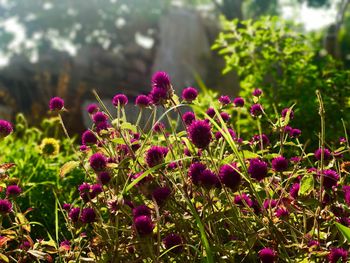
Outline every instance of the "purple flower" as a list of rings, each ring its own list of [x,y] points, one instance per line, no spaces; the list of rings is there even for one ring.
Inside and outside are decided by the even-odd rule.
[[[69,211],[71,208],[71,204],[65,203],[64,203],[62,207],[65,211]]]
[[[172,233],[168,235],[163,239],[163,243],[165,247],[168,251],[170,248],[172,253],[179,253],[183,250],[182,243],[182,239],[179,235]],[[172,247],[174,249],[171,249]]]
[[[233,139],[237,138],[236,137],[236,135],[235,131],[230,128],[228,128],[228,131],[232,138]],[[215,133],[215,138],[218,140],[223,137],[221,132],[219,131]]]
[[[178,166],[179,168],[179,162],[172,162],[168,164],[168,168],[169,170],[173,170],[177,168]]]
[[[314,240],[310,239],[312,240],[309,240],[307,246],[310,247],[314,247],[312,246],[318,247],[320,245],[318,241]]]
[[[290,137],[293,138],[298,138],[301,134],[302,133],[300,129],[292,129],[289,133]]]
[[[299,183],[295,183],[291,186],[290,191],[290,196],[295,199],[298,197],[299,189],[300,189],[300,185]]]
[[[259,251],[259,259],[260,259],[262,263],[274,263],[277,258],[277,252],[271,248],[265,247]]]
[[[60,243],[60,248],[62,248],[67,251],[71,250],[70,249],[70,245],[71,245],[69,240],[65,240]]]
[[[347,138],[341,137],[339,139],[340,144],[345,144],[347,142],[346,139]]]
[[[211,128],[209,124],[205,121],[201,120],[195,120],[189,125],[187,129],[189,138],[193,144],[197,147],[201,149],[207,148],[209,145],[211,141],[212,137]]]
[[[347,205],[349,206],[350,204],[350,186],[343,186],[342,191],[343,189],[344,194],[344,198]]]
[[[337,173],[336,171],[329,169],[323,171],[324,176],[323,179],[323,184],[326,189],[330,189],[334,186],[336,186],[338,181],[339,181],[340,177]]]
[[[251,198],[245,193],[240,194],[242,195],[236,195],[234,198],[234,203],[237,205],[247,206],[251,207],[253,206],[253,202]]]
[[[168,150],[166,147],[156,146],[151,146],[146,153],[146,162],[149,167],[153,167],[157,165],[161,164],[164,162],[164,158],[166,157]]]
[[[141,236],[146,236],[152,234],[154,226],[154,225],[150,217],[148,216],[142,215],[135,218],[134,219],[134,225],[138,234]]]
[[[259,181],[263,180],[267,175],[267,163],[257,158],[255,158],[250,160],[250,165],[248,169],[248,173],[252,176],[251,177]]]
[[[107,159],[103,154],[99,153],[96,153],[92,155],[89,160],[91,168],[96,171],[101,171],[105,169],[107,164]]]
[[[133,217],[135,218],[141,216],[146,216],[150,217],[151,215],[151,211],[149,207],[145,205],[141,205],[136,207],[132,209]]]
[[[110,172],[104,171],[100,173],[99,173],[98,177],[98,181],[103,185],[105,185],[109,183],[111,179],[111,177],[109,173]]]
[[[229,97],[230,96],[222,96],[219,98],[219,102],[223,105],[227,105],[231,103],[231,101]]]
[[[195,114],[192,112],[187,112],[183,114],[182,118],[184,122],[186,125],[190,125],[195,119]]]
[[[103,188],[102,185],[99,184],[95,184],[91,186],[91,192],[92,198],[96,197],[98,195],[103,192]]]
[[[228,122],[230,119],[230,115],[229,114],[225,112],[221,112],[220,115],[224,122]]]
[[[243,98],[242,97],[238,97],[233,100],[233,104],[237,107],[243,107],[245,102]]]
[[[278,200],[270,199],[265,199],[263,203],[263,208],[266,210],[270,209],[271,207],[271,209],[276,207],[278,202],[276,201]]]
[[[239,171],[236,164],[234,163],[230,165],[222,165],[219,171],[219,177],[224,185],[229,188],[233,191],[236,191],[238,188],[241,182],[241,176],[238,171]]]
[[[149,95],[152,104],[159,105],[165,103],[168,99],[168,95],[167,90],[163,89],[163,88],[154,87]]]
[[[92,223],[94,222],[96,218],[96,214],[93,208],[84,208],[81,213],[81,217],[80,218],[83,223],[87,224]]]
[[[150,98],[146,95],[141,95],[137,96],[137,97],[135,102],[137,106],[141,108],[148,107],[151,103],[151,102]]]
[[[330,263],[345,262],[343,263],[347,262],[348,258],[348,251],[342,248],[332,248],[328,255],[328,259]],[[338,260],[342,259],[341,260],[341,261]]]
[[[258,97],[262,95],[262,90],[257,88],[252,92],[252,94],[253,96]]]
[[[289,118],[292,119],[294,118],[294,112],[293,110],[289,108],[284,108],[286,109],[283,109],[281,113],[282,117],[282,118],[286,118],[288,111],[289,113]]]
[[[210,170],[208,169],[206,169],[200,173],[199,176],[199,181],[202,186],[208,189],[218,185],[219,184],[219,180],[216,174]]]
[[[173,93],[173,92],[168,74],[165,72],[157,72],[153,75],[152,80],[152,90],[148,97],[150,97],[152,102],[157,105],[165,103],[166,101],[172,97]]]
[[[263,148],[264,148],[270,144],[269,138],[264,134],[258,135],[260,134],[257,134],[253,136],[251,140],[251,143],[256,143],[260,148],[261,146],[261,139],[262,141]]]
[[[0,138],[4,138],[11,134],[13,132],[13,128],[11,123],[5,120],[0,120]]]
[[[93,120],[95,124],[104,123],[108,120],[108,119],[107,115],[103,112],[96,112],[93,116]]]
[[[49,109],[52,111],[61,111],[64,107],[64,100],[62,98],[58,97],[54,97],[50,99],[49,105]]]
[[[112,100],[113,105],[116,107],[118,106],[118,104],[122,107],[126,105],[128,103],[128,99],[126,95],[124,94],[118,94],[114,96]]]
[[[214,108],[211,108],[211,107],[207,109],[206,113],[209,117],[213,118],[215,115],[216,114]]]
[[[318,160],[322,160],[321,159],[322,151],[324,156],[324,160],[330,160],[331,158],[331,152],[326,148],[324,148],[323,152],[322,150],[322,148],[320,148],[316,150],[314,154],[315,154],[315,158]]]
[[[199,183],[199,179],[201,174],[206,168],[206,166],[204,164],[200,163],[196,162],[198,163],[192,163],[189,169],[188,174],[189,177],[193,183],[193,184],[198,185]]]
[[[250,109],[250,112],[251,116],[256,117],[258,117],[262,115],[263,111],[263,106],[262,108],[261,104],[253,104]]]
[[[159,133],[165,130],[165,125],[161,122],[157,122],[153,127],[153,131],[157,133]]]
[[[169,187],[165,186],[166,187],[159,187],[155,189],[152,193],[153,198],[154,198],[158,205],[162,205],[170,195],[171,193],[171,191]]]
[[[198,91],[194,88],[192,87],[189,87],[185,88],[182,92],[182,99],[188,102],[191,102],[196,99],[198,95]]]
[[[165,72],[159,71],[152,76],[152,87],[156,87],[164,89],[168,89],[171,86],[170,79],[169,75]]]
[[[11,212],[12,208],[12,204],[9,200],[5,199],[0,199],[0,213],[2,214],[6,214]]]
[[[6,190],[6,195],[9,196],[18,196],[22,191],[22,189],[17,185],[9,185]]]
[[[71,220],[73,222],[78,222],[80,213],[80,208],[78,207],[74,208],[72,208],[69,213],[68,216]]]
[[[89,114],[94,114],[99,111],[99,107],[98,105],[93,103],[94,104],[89,104],[86,109]]]
[[[93,132],[89,130],[88,130],[84,132],[82,136],[82,144],[85,145],[96,144],[97,142],[97,138]]]
[[[277,172],[281,172],[285,171],[288,167],[288,160],[282,156],[281,156],[274,158],[272,161],[272,168]]]
[[[290,126],[288,125],[284,127],[284,131],[285,133],[289,133],[294,129]]]
[[[276,217],[280,218],[284,217],[288,217],[289,216],[289,212],[286,208],[282,207],[279,207],[277,208],[275,213]]]

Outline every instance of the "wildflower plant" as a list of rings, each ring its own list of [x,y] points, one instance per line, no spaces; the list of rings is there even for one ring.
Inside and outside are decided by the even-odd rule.
[[[170,78],[165,72],[157,72],[152,79],[152,88],[149,95],[140,95],[135,101],[141,112],[136,124],[128,122],[124,107],[128,100],[122,93],[112,99],[117,111],[116,117],[110,113],[96,94],[98,105],[89,112],[94,125],[83,135],[83,145],[76,149],[78,162],[85,175],[84,183],[76,186],[79,198],[61,207],[70,234],[61,237],[65,250],[59,255],[66,260],[89,259],[98,262],[197,262],[201,261],[210,262],[306,262],[348,260],[348,245],[342,233],[350,234],[346,227],[350,224],[350,190],[346,158],[349,150],[347,137],[343,139],[340,145],[326,145],[323,128],[320,133],[320,150],[314,148],[315,153],[306,153],[299,139],[304,136],[301,132],[296,136],[287,130],[293,130],[293,107],[280,108],[281,114],[275,119],[270,119],[261,100],[264,95],[263,90],[254,90],[252,96],[248,98],[221,96],[206,109],[200,104],[201,96],[193,87],[184,89],[180,99],[174,92]],[[240,124],[246,119],[254,125],[248,130],[240,130]],[[324,128],[324,119],[322,99],[318,93],[320,104],[320,122]],[[142,114],[148,121],[144,128],[138,124]],[[269,130],[262,130],[261,120],[270,124]],[[165,112],[157,119],[157,112],[161,110]]]

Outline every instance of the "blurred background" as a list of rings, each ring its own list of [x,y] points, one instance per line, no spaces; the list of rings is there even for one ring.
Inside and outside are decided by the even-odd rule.
[[[127,94],[131,105],[137,94],[149,92],[151,74],[158,70],[168,71],[175,89],[179,93],[186,86],[197,86],[194,75],[197,74],[207,86],[227,95],[236,96],[240,88],[240,82],[234,70],[222,76],[222,71],[225,65],[224,59],[211,49],[221,29],[220,16],[229,19],[254,19],[267,15],[275,15],[297,24],[294,29],[310,36],[314,41],[314,48],[323,54],[328,54],[342,62],[347,69],[350,65],[350,9],[348,0],[50,0],[0,0],[0,118],[12,119],[17,112],[23,112],[33,123],[37,123],[47,114],[48,102],[53,95],[63,97],[70,112],[67,116],[68,126],[72,131],[81,132],[87,124],[84,114],[85,106],[95,100],[91,92],[95,88],[103,100],[109,102],[114,94],[121,93]]]

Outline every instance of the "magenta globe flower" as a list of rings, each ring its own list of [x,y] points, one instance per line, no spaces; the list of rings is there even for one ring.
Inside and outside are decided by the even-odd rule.
[[[164,158],[165,158],[168,152],[168,150],[166,147],[156,146],[152,146],[146,153],[146,157],[145,157],[147,165],[150,167],[153,167],[160,164],[164,162]]]
[[[107,159],[103,154],[99,153],[96,153],[92,155],[89,160],[91,168],[96,171],[101,171],[105,169],[107,165]]]
[[[219,173],[219,177],[224,185],[229,188],[233,191],[236,191],[238,188],[241,182],[241,176],[239,172],[238,171],[237,165],[234,163],[230,165],[224,165],[220,167]]]
[[[88,130],[84,132],[82,136],[82,144],[85,145],[92,145],[97,143],[97,138],[93,132],[89,130]]]
[[[200,173],[199,176],[199,181],[201,185],[205,188],[209,189],[214,187],[218,185],[220,183],[219,180],[218,176],[215,173],[208,169],[206,169]]]
[[[253,104],[250,109],[250,113],[252,117],[258,117],[262,115],[263,113],[263,108],[261,104]]]
[[[251,177],[259,181],[263,180],[267,175],[267,163],[257,158],[255,158],[250,160],[250,165],[248,169],[248,173],[252,176]]]
[[[211,107],[207,109],[206,113],[209,117],[213,118],[215,115],[216,114],[214,108],[211,108]]]
[[[180,253],[183,249],[182,243],[182,239],[179,235],[172,233],[168,235],[163,239],[163,243],[165,247],[167,250],[171,249],[171,252],[176,253]]]
[[[169,187],[165,186],[166,187],[159,187],[155,189],[152,193],[152,197],[154,198],[158,205],[160,205],[164,204],[166,200],[167,200],[171,193],[171,189]]]
[[[188,176],[191,180],[193,184],[198,185],[199,183],[199,179],[201,174],[206,168],[206,166],[204,164],[196,162],[197,163],[192,163],[190,167],[188,172]]]
[[[64,100],[62,98],[58,97],[54,97],[50,99],[49,105],[49,109],[52,111],[60,111],[64,109]]]
[[[152,87],[154,87],[161,88],[166,90],[170,88],[171,84],[170,82],[170,78],[168,74],[167,73],[162,71],[157,71],[152,77]]]
[[[92,115],[99,111],[99,106],[96,104],[89,104],[86,109],[88,113]]]
[[[142,237],[142,236],[146,236],[151,234],[153,233],[154,225],[151,218],[148,216],[142,215],[135,218],[134,219],[134,225],[138,234]]]
[[[113,97],[112,102],[115,107],[118,107],[118,103],[121,107],[123,107],[128,103],[128,99],[126,95],[124,94],[118,94]]]
[[[167,102],[172,96],[173,94],[173,90],[170,82],[170,78],[166,72],[157,72],[153,75],[152,80],[152,90],[149,96],[152,102],[156,105],[163,104]]]
[[[98,174],[98,180],[102,185],[106,185],[110,182],[111,178],[111,175],[108,173],[110,172],[104,171]]]
[[[323,148],[320,148],[316,150],[314,154],[315,154],[315,158],[318,160],[321,160],[321,156],[323,151],[324,158],[324,160],[330,160],[331,158],[331,152],[328,150],[330,149],[324,148],[324,150],[321,149]]]
[[[323,171],[324,176],[323,177],[323,185],[326,189],[330,189],[334,186],[336,186],[340,178],[339,174],[336,171],[329,169]]]
[[[138,206],[134,208],[133,207],[132,213],[134,218],[141,216],[146,216],[150,217],[151,215],[151,211],[149,207],[145,205],[141,205],[139,206]]]
[[[13,132],[13,128],[11,123],[5,120],[0,120],[0,138],[4,138],[11,134]]]
[[[22,189],[17,185],[9,185],[6,189],[6,195],[9,196],[18,196],[22,191]]]
[[[184,122],[187,126],[191,124],[195,119],[195,114],[192,112],[187,112],[183,114],[182,118]]]
[[[233,100],[233,104],[237,107],[243,107],[245,103],[244,99],[242,97],[238,97]]]
[[[261,89],[256,88],[252,93],[253,96],[257,97],[261,96],[263,92],[262,91]]]
[[[294,118],[294,112],[293,110],[289,108],[284,108],[286,109],[283,109],[281,113],[282,117],[282,118],[286,118],[286,117],[289,111],[289,118],[292,119]]]
[[[237,205],[245,206],[248,205],[246,206],[251,207],[253,206],[253,202],[251,198],[245,193],[240,194],[242,195],[236,195],[234,198],[234,203]]]
[[[277,172],[282,172],[286,170],[287,170],[288,166],[288,159],[284,158],[286,157],[280,156],[275,158],[272,161],[272,168]]]
[[[348,258],[348,251],[342,248],[332,248],[329,253],[328,255],[328,259],[330,263],[334,263],[343,262],[343,263],[347,262]]]
[[[81,221],[85,224],[93,223],[96,219],[96,214],[93,208],[84,208],[81,213],[81,218],[80,216]]]
[[[198,95],[198,92],[195,88],[191,87],[187,87],[189,88],[185,88],[182,92],[182,99],[188,102],[191,102],[196,99]]]
[[[298,138],[301,134],[302,133],[300,129],[292,129],[289,133],[290,137],[293,138]]]
[[[69,213],[68,216],[72,222],[76,223],[77,222],[78,222],[80,214],[80,210],[81,211],[79,207],[75,207],[77,208],[72,208]]]
[[[191,141],[197,148],[204,149],[208,147],[212,139],[212,134],[210,125],[205,121],[201,120],[195,120],[189,125],[187,130],[189,138]]]
[[[2,214],[6,214],[11,212],[12,210],[12,204],[9,200],[5,199],[0,199],[0,213]]]
[[[262,263],[272,263],[276,262],[277,258],[277,252],[271,248],[266,248],[268,247],[261,249],[259,252],[259,259],[260,259]]]
[[[107,115],[103,112],[96,112],[93,116],[93,118],[92,118],[95,124],[104,123],[106,123],[108,119]]]
[[[297,198],[299,193],[300,185],[299,183],[295,183],[291,186],[290,191],[290,196],[294,199],[296,199]]]
[[[139,108],[144,108],[150,106],[151,102],[151,99],[146,95],[141,95],[137,96],[137,97],[135,101],[136,106],[141,107]]]
[[[219,101],[223,106],[227,105],[231,103],[231,100],[229,96],[220,96]]]

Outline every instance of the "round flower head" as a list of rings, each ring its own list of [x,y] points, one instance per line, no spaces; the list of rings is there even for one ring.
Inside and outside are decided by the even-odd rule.
[[[269,138],[264,134],[259,135],[259,134],[255,135],[254,135],[251,140],[251,143],[256,143],[258,147],[261,147],[261,141],[262,139],[262,144],[263,148],[264,148],[270,144]]]
[[[219,177],[224,185],[229,188],[233,190],[231,191],[236,191],[238,188],[241,182],[241,176],[237,170],[236,165],[237,164],[234,164],[230,165],[222,165],[219,171]]]
[[[151,103],[151,102],[150,98],[146,95],[141,95],[137,96],[135,103],[138,107],[143,108],[148,107]]]
[[[252,93],[253,96],[258,97],[262,95],[262,90],[257,88],[258,89],[255,89]]]
[[[135,218],[134,219],[134,225],[138,234],[141,236],[146,236],[152,234],[154,226],[154,225],[150,217],[148,216],[142,215]]]
[[[237,138],[236,137],[236,134],[234,130],[230,128],[228,128],[228,132],[232,138],[233,139]],[[222,133],[219,131],[215,133],[215,138],[218,140],[223,137]]]
[[[65,203],[62,205],[62,208],[66,211],[70,211],[71,207],[71,204]]]
[[[250,109],[250,112],[251,116],[256,117],[258,117],[262,115],[263,111],[263,106],[262,108],[261,104],[253,104]]]
[[[291,132],[293,129],[291,126],[288,125],[284,127],[284,131],[286,134]]]
[[[193,144],[197,147],[201,149],[207,148],[209,145],[211,141],[212,137],[211,128],[209,124],[205,121],[201,120],[195,120],[189,125],[187,129],[189,138]]]
[[[339,140],[340,144],[345,144],[347,141],[345,137],[340,137]]]
[[[348,258],[348,251],[342,248],[332,248],[328,255],[328,259],[330,263],[334,263],[343,262],[343,263],[347,262]]]
[[[103,185],[105,185],[109,183],[111,179],[111,177],[109,173],[109,172],[104,171],[100,173],[99,173],[98,177],[98,181]]]
[[[22,191],[22,189],[17,185],[9,185],[6,189],[6,195],[9,196],[18,196]]]
[[[237,107],[243,107],[245,102],[243,98],[242,97],[238,97],[233,100],[233,104]]]
[[[165,72],[161,71],[157,72],[152,76],[152,86],[155,87],[161,88],[163,89],[167,89],[171,86],[170,79],[169,75]]]
[[[122,94],[118,94],[113,97],[112,102],[115,107],[118,107],[118,104],[122,107],[126,105],[128,103],[128,99],[126,95]]]
[[[157,105],[160,104],[164,103],[173,96],[173,91],[168,74],[165,72],[157,72],[153,75],[152,80],[152,90],[150,94],[150,97],[153,103]]]
[[[230,96],[222,96],[219,98],[219,102],[223,105],[227,105],[231,103],[231,101],[229,97]]]
[[[190,125],[195,119],[195,114],[192,112],[187,112],[183,114],[182,118],[184,122],[186,125]]]
[[[105,169],[107,164],[107,159],[103,154],[99,153],[96,153],[92,155],[89,160],[91,168],[96,171],[101,171]]]
[[[5,199],[0,199],[0,213],[2,214],[6,214],[11,212],[12,208],[12,204],[9,200]]]
[[[95,124],[104,123],[108,120],[108,119],[107,115],[103,112],[96,112],[93,116],[93,120]]]
[[[285,171],[288,167],[288,160],[282,156],[281,156],[274,158],[272,161],[272,167],[276,172],[280,172]]]
[[[71,220],[73,222],[78,222],[80,213],[80,208],[78,207],[76,208],[72,208],[69,213],[68,216]]]
[[[59,154],[60,146],[59,141],[53,138],[44,138],[42,141],[40,146],[39,146],[41,153],[47,156],[53,157],[58,155]]]
[[[263,180],[267,175],[267,163],[257,158],[255,158],[250,160],[250,165],[248,169],[248,173],[252,176],[251,177],[259,181]]]
[[[277,200],[271,199],[265,199],[263,203],[263,208],[266,210],[270,209],[271,207],[271,209],[276,207],[278,203]]]
[[[301,134],[302,133],[300,129],[292,129],[289,133],[290,137],[293,138],[298,138]]]
[[[334,186],[336,186],[338,181],[339,181],[340,177],[337,173],[336,171],[330,169],[322,171],[324,175],[323,180],[323,184],[326,189],[330,189]]]
[[[61,111],[64,107],[64,100],[62,98],[58,97],[55,97],[51,98],[49,103],[49,107],[51,111]]]
[[[215,115],[216,114],[214,108],[211,108],[211,107],[207,109],[206,113],[209,117],[213,118]]]
[[[99,184],[95,184],[91,186],[91,192],[92,198],[96,197],[98,195],[103,192],[103,188],[102,185]]]
[[[153,167],[160,164],[164,162],[164,158],[166,157],[168,150],[166,147],[154,146],[152,146],[146,153],[146,162],[149,167]]]
[[[93,208],[84,208],[81,213],[81,218],[80,218],[83,223],[87,224],[92,223],[94,222],[96,218],[96,214]]]
[[[71,245],[69,240],[65,240],[61,242],[60,243],[60,248],[61,248],[66,251],[69,251],[70,249],[70,245]]]
[[[171,193],[171,192],[170,188],[165,186],[166,187],[159,187],[155,189],[152,193],[153,198],[154,198],[158,205],[162,205],[170,195]]]
[[[230,119],[230,115],[229,114],[225,112],[221,112],[220,115],[224,122],[228,122]]]
[[[168,99],[168,97],[167,90],[163,89],[164,88],[153,87],[152,91],[150,92],[149,97],[151,101],[154,105],[159,105],[165,103]]]
[[[322,150],[322,148],[320,148],[316,150],[315,153],[314,153],[317,160],[321,160],[321,158],[322,152],[323,152],[324,158],[324,160],[330,160],[331,158],[331,152],[326,148],[325,147],[323,151]]]
[[[237,205],[246,206],[246,205],[250,207],[254,206],[253,205],[253,202],[251,198],[245,193],[240,194],[242,195],[236,195],[234,198],[234,203]]]
[[[283,109],[281,113],[282,117],[282,118],[286,118],[286,117],[289,111],[289,118],[292,119],[294,118],[294,112],[293,110],[289,108],[284,108],[286,109]]]
[[[277,252],[271,248],[264,248],[259,251],[259,259],[260,259],[262,263],[272,263],[276,262],[277,256]]]
[[[298,197],[299,189],[300,189],[300,185],[299,183],[295,183],[291,186],[290,191],[290,196],[295,199]]]
[[[151,215],[151,211],[149,207],[145,205],[141,205],[136,207],[132,209],[133,217],[135,218],[141,216],[146,216],[150,217]]]
[[[280,208],[277,208],[275,213],[276,217],[280,218],[284,217],[288,217],[289,216],[289,212],[286,208],[282,207],[278,207]]]
[[[4,138],[11,134],[13,132],[13,128],[10,122],[9,122],[5,120],[0,120],[0,138]]]
[[[350,204],[350,186],[343,186],[342,191],[343,189],[345,203],[349,206]]]
[[[208,189],[216,186],[219,184],[219,180],[216,174],[210,170],[208,169],[206,169],[200,173],[199,176],[199,181],[201,185]]]
[[[204,164],[200,163],[196,162],[198,163],[192,163],[190,167],[189,168],[188,175],[189,177],[193,183],[193,184],[198,185],[200,176],[202,172],[206,169],[206,166]]]
[[[180,236],[176,234],[173,233],[168,235],[163,239],[163,243],[164,245],[167,250],[171,249],[171,251],[171,252],[176,253],[180,253],[183,249],[182,244],[182,240]],[[174,248],[172,249],[170,248]]]
[[[159,133],[165,130],[165,125],[161,122],[157,122],[153,127],[153,131],[157,133]]]
[[[198,95],[198,92],[195,88],[191,87],[187,87],[189,88],[185,88],[182,92],[182,99],[188,102],[191,102],[196,99]]]
[[[90,145],[95,144],[97,143],[97,139],[95,135],[92,131],[88,130],[84,132],[82,136],[82,144],[85,145]]]
[[[89,104],[86,109],[88,113],[92,115],[93,114],[94,114],[99,111],[99,106],[96,104]]]

